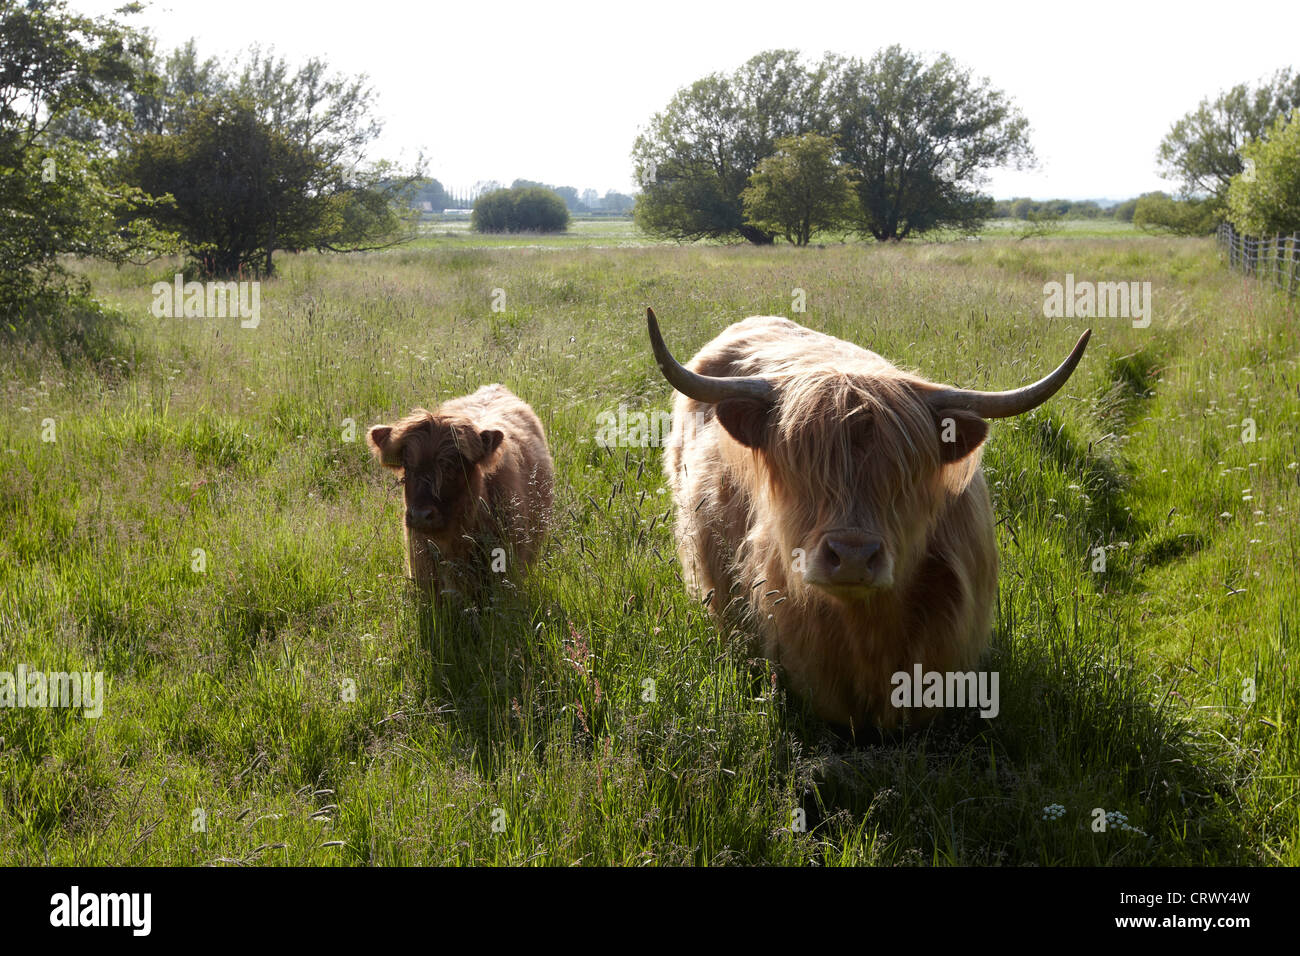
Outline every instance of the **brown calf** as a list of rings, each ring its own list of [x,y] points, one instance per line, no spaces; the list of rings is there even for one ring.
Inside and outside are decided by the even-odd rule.
[[[554,469],[541,423],[529,405],[500,384],[491,384],[470,395],[447,400],[432,412],[419,408],[395,424],[373,426],[368,433],[369,446],[381,463],[402,475],[405,500],[404,531],[408,573],[426,593],[464,589],[485,578],[485,572],[523,569],[535,558],[550,517]]]

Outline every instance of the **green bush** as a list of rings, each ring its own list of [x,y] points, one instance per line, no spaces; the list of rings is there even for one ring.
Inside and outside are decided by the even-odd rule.
[[[1133,214],[1133,223],[1142,229],[1184,236],[1206,235],[1214,231],[1222,217],[1222,203],[1214,199],[1174,199],[1161,191],[1140,196]]]
[[[536,187],[518,187],[496,190],[480,196],[475,202],[470,223],[475,232],[486,233],[533,231],[540,232],[564,232],[569,222],[569,213],[563,198],[552,190]]]
[[[845,226],[857,213],[857,199],[852,174],[838,160],[838,147],[833,138],[808,133],[801,136],[776,140],[776,152],[759,163],[742,195],[747,222],[766,233],[783,236],[794,245],[807,246],[816,232]]]
[[[1131,199],[1117,205],[1113,211],[1113,216],[1116,221],[1127,222],[1132,222],[1137,208],[1138,199]]]
[[[1234,177],[1228,191],[1229,216],[1237,229],[1249,235],[1266,236],[1300,232],[1300,110],[1296,110],[1290,117],[1280,116],[1268,133],[1267,139],[1250,141],[1241,151],[1246,161],[1254,164],[1254,173],[1248,180],[1244,173]]]

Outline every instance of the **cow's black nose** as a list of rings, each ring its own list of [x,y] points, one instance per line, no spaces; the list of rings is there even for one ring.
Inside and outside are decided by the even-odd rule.
[[[882,541],[878,536],[855,532],[837,532],[823,536],[819,555],[825,580],[830,584],[841,585],[868,585],[874,583],[883,554]]]
[[[411,527],[430,527],[438,524],[436,509],[429,507],[408,507],[406,513],[406,524]]]

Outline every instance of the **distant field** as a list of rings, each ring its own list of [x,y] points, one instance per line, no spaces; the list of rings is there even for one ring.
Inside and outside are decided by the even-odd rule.
[[[580,246],[611,247],[646,245],[656,241],[641,234],[631,219],[608,219],[572,220],[567,231],[562,234],[514,234],[496,235],[475,233],[470,228],[469,217],[420,224],[420,237],[410,245],[414,248],[452,248],[466,246],[494,248],[564,248]]]
[[[0,712],[0,864],[200,864],[1203,864],[1300,865],[1300,520],[1300,381],[1294,305],[1221,267],[1211,241],[1126,236],[794,248],[640,245],[629,223],[598,222],[545,241],[433,235],[416,247],[356,256],[280,256],[281,277],[263,284],[259,328],[222,320],[152,318],[150,285],[178,268],[83,266],[97,296],[121,312],[120,324],[36,330],[0,358],[0,666],[105,672],[103,716],[31,709]],[[682,358],[742,316],[771,312],[855,341],[936,379],[982,388],[1013,388],[1055,366],[1087,324],[1095,333],[1079,371],[1060,395],[1027,417],[993,423],[984,459],[995,500],[1002,570],[989,668],[1000,672],[1001,712],[993,721],[957,713],[924,734],[851,745],[801,709],[741,645],[728,645],[680,583],[659,448],[599,448],[599,412],[668,409],[671,395],[649,354],[642,317],[650,304]],[[483,609],[418,616],[403,576],[399,488],[366,452],[364,428],[495,380],[506,383],[539,410],[557,461],[556,528],[535,573]],[[1153,321],[1044,319],[1043,284],[1065,276],[1152,283]],[[808,311],[792,314],[792,289],[805,290]]]
[[[1049,236],[1063,236],[1073,238],[1095,238],[1116,237],[1137,238],[1150,235],[1135,227],[1131,222],[1124,222],[1111,219],[1083,219],[1079,220],[1064,220],[1047,227]],[[986,238],[1016,237],[1029,228],[1029,224],[1023,221],[1012,219],[995,219],[987,221],[980,235]]]
[[[619,247],[657,244],[661,242],[641,232],[631,219],[572,220],[567,233],[555,235],[524,234],[482,235],[471,231],[468,217],[421,223],[420,237],[411,244],[410,248],[452,248],[463,247],[510,248],[533,247],[541,248],[596,247]],[[1050,234],[1074,238],[1141,237],[1146,235],[1131,224],[1109,220],[1067,220],[1052,226]],[[1018,220],[989,220],[979,234],[982,238],[1016,238],[1028,225]],[[845,242],[857,243],[862,241],[850,236],[824,235],[817,240],[824,245]],[[960,233],[941,233],[925,237],[922,241],[958,241],[965,237]]]

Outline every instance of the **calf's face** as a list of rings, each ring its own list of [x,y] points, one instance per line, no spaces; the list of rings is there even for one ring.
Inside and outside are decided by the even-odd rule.
[[[465,550],[468,544],[462,536],[472,527],[475,507],[483,492],[483,471],[502,442],[503,432],[493,429],[480,429],[471,421],[462,417],[442,416],[419,409],[393,425],[377,425],[368,430],[368,444],[381,463],[399,473],[403,484],[405,504],[404,524],[409,531],[433,541],[442,557],[451,557]]]

